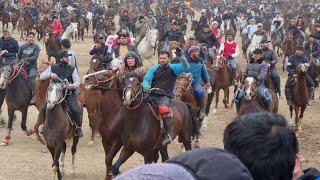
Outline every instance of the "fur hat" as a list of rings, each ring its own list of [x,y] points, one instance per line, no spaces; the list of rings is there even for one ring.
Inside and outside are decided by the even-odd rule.
[[[199,51],[200,51],[200,47],[198,46],[191,46],[188,51],[188,54],[192,54],[191,53],[198,50]]]

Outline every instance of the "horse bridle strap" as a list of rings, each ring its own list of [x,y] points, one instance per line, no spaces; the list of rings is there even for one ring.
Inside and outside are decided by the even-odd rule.
[[[17,71],[17,68],[14,68],[12,75],[8,78],[9,83],[11,83],[19,74],[23,69],[23,67],[25,63],[26,62],[22,61],[15,66],[18,67],[19,67]]]
[[[130,107],[130,105],[127,105],[127,108],[131,110],[138,108],[142,103],[144,98],[142,91],[142,87],[140,87],[138,93],[134,90],[134,89],[131,85],[129,86],[125,88],[124,87],[123,94],[123,98],[125,94],[125,93],[127,90],[128,89],[132,89],[135,94],[135,98],[134,96],[133,101],[134,103],[138,98],[140,94],[141,96],[141,98],[138,104],[137,103],[134,107]]]
[[[98,80],[97,76],[96,75],[95,73],[94,75],[96,81],[96,85],[95,83],[94,86],[104,89],[110,89],[113,83],[113,81],[116,76],[112,71],[112,76],[109,78],[105,80]],[[110,81],[111,81],[109,85],[109,87],[105,87],[98,85],[101,83],[109,82]]]

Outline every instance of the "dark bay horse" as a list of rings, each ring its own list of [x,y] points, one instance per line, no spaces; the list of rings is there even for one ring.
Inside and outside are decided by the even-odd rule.
[[[121,102],[121,94],[118,89],[121,89],[118,77],[116,75],[117,69],[107,69],[85,75],[83,83],[86,89],[92,90],[100,90],[101,92],[100,108],[101,116],[101,120],[99,126],[99,132],[101,136],[106,158],[105,160],[106,168],[106,179],[111,179],[113,170],[112,165],[113,159],[120,149],[122,147],[121,136],[123,129],[124,122],[120,117],[120,112],[122,107]]]
[[[64,173],[64,160],[66,149],[66,139],[73,138],[73,142],[71,150],[72,154],[72,166],[71,170],[72,174],[75,174],[75,158],[77,147],[79,141],[79,137],[74,135],[74,125],[70,118],[66,109],[62,107],[61,103],[65,98],[67,94],[66,85],[61,79],[57,78],[58,79],[51,80],[47,93],[46,113],[41,115],[45,118],[43,129],[43,134],[47,147],[51,154],[53,161],[52,165],[53,175],[54,180],[56,176],[60,180],[61,180]],[[61,162],[59,162],[60,154],[61,156]],[[82,118],[82,111],[79,116]],[[61,170],[59,169],[61,164]]]
[[[24,34],[25,34],[33,30],[34,29],[35,29],[34,25],[35,25],[33,18],[28,13],[22,12],[19,18],[18,23],[19,21],[19,27],[18,25],[20,32],[20,40],[24,40]]]
[[[10,13],[8,12],[4,12],[2,15],[2,28],[3,30],[6,24],[6,29],[8,29],[8,26],[11,21],[13,27],[12,31],[13,33],[16,28],[17,23],[20,16],[20,12],[17,10],[13,10],[15,11]]]
[[[244,114],[253,113],[264,112],[268,112],[267,108],[262,104],[260,99],[258,98],[257,91],[257,81],[255,78],[251,77],[247,77],[244,81],[244,85],[243,83],[245,95],[240,106],[239,113],[238,111],[238,116],[240,116]],[[267,84],[266,86],[268,89],[272,96],[272,112],[270,113],[277,113],[278,111],[279,101],[277,96],[274,90],[268,88]]]
[[[135,151],[142,155],[145,163],[157,162],[159,155],[159,151],[161,151],[162,161],[168,160],[167,147],[162,147],[161,143],[163,135],[163,123],[161,119],[148,101],[144,96],[142,89],[141,78],[137,75],[130,75],[125,78],[124,82],[123,97],[124,99],[123,103],[126,107],[121,110],[122,119],[125,121],[123,131],[121,135],[121,139],[124,147],[117,162],[115,163],[114,168],[117,169],[130,157],[131,157]],[[192,119],[192,111],[191,107],[180,101],[176,100],[172,100],[170,105],[173,115],[173,139],[177,136],[179,136],[179,141],[182,142],[186,150],[191,150],[191,139],[194,134],[194,129]],[[152,89],[150,91],[152,94]]]
[[[37,38],[39,42],[41,39],[45,40],[45,38],[44,38],[46,35],[46,30],[49,25],[50,23],[51,25],[51,23],[48,18],[47,16],[43,16],[40,21],[37,27]]]
[[[17,110],[21,112],[22,116],[21,127],[27,137],[33,134],[33,130],[28,130],[26,125],[28,109],[30,101],[32,97],[32,91],[28,83],[27,79],[27,75],[24,69],[22,68],[24,63],[20,63],[16,65],[12,64],[3,65],[0,70],[0,89],[7,89],[6,97],[6,101],[8,108],[8,116],[9,118],[7,128],[8,129],[5,137],[1,144],[1,145],[5,146],[9,144],[9,140],[11,139],[11,134],[14,116],[14,112]]]
[[[49,62],[51,61],[51,57],[54,57],[56,61],[56,62],[60,59],[57,56],[57,52],[62,48],[59,45],[55,36],[53,33],[53,29],[50,27],[49,26],[46,30],[46,33],[47,31],[49,38],[45,40],[46,44],[46,49]]]
[[[295,132],[297,133],[301,131],[301,121],[303,117],[307,104],[309,97],[309,92],[306,81],[307,75],[307,69],[306,65],[302,64],[298,64],[298,75],[292,81],[293,86],[291,92],[292,101],[292,105],[288,108],[290,108],[290,116],[292,119],[292,113],[294,110],[295,114]]]
[[[288,61],[288,58],[292,55],[294,54],[295,46],[295,41],[294,41],[292,32],[289,32],[286,37],[283,44],[283,54],[284,54],[282,67],[283,71],[285,71],[286,65]]]
[[[216,113],[218,105],[219,99],[219,91],[222,89],[224,92],[224,96],[223,101],[225,108],[228,108],[230,104],[229,101],[229,87],[232,86],[232,73],[231,69],[228,64],[227,60],[223,58],[223,56],[219,54],[217,54],[214,66],[214,84],[213,88],[215,92],[216,98],[215,107],[213,113]],[[242,78],[242,73],[240,68],[238,64],[237,69],[237,79],[239,83]],[[236,85],[235,90],[235,92],[238,88]]]

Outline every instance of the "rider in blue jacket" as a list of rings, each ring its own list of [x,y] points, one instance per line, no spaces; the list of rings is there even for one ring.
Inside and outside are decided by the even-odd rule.
[[[200,56],[200,47],[198,46],[193,46],[188,49],[189,56],[188,60],[189,64],[189,71],[192,75],[193,79],[192,80],[192,85],[195,96],[197,101],[200,108],[200,113],[198,118],[203,119],[206,114],[205,112],[206,104],[205,90],[203,87],[203,83],[205,84],[207,88],[211,88],[209,75],[203,60]]]

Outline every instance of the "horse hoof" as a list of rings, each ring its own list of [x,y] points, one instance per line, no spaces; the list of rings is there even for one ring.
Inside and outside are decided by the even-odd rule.
[[[4,139],[0,144],[0,146],[8,146],[9,142],[9,140],[8,139]]]
[[[75,169],[71,169],[70,172],[71,175],[74,176],[76,175],[76,170]]]
[[[229,108],[230,106],[230,104],[226,104],[225,107],[225,108]]]
[[[90,147],[93,147],[95,144],[93,140],[90,140],[88,143],[89,148]]]
[[[206,131],[207,129],[207,125],[208,119],[207,121],[208,118],[209,117],[205,116],[202,122],[201,129],[201,130]]]
[[[298,130],[299,133],[303,132],[302,131],[302,127],[299,127]]]
[[[214,109],[212,113],[215,114],[217,113],[217,109]]]
[[[34,130],[30,129],[31,130],[24,131],[26,136],[31,136],[34,132]]]

